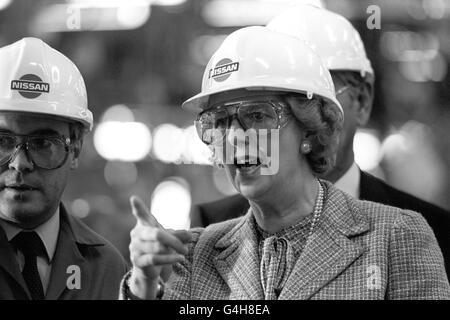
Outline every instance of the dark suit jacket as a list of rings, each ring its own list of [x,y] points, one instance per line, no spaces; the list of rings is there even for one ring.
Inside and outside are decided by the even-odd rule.
[[[126,262],[117,250],[106,240],[87,227],[78,219],[68,215],[63,205],[60,205],[60,229],[56,251],[53,258],[51,274],[46,296],[46,300],[62,299],[67,300],[76,300],[117,299],[120,281],[127,270]],[[20,270],[12,247],[6,237],[4,230],[0,226],[0,300],[5,299],[25,300],[30,299],[30,295]],[[81,284],[79,289],[73,286],[78,276]]]
[[[434,205],[392,187],[381,180],[365,172],[361,171],[360,192],[360,199],[376,202],[404,209],[411,210],[421,213],[431,227],[434,232],[444,257],[448,277],[450,278],[450,212],[444,210]],[[191,211],[191,227],[206,227],[207,225],[223,221],[241,216],[245,214],[249,207],[249,202],[239,194],[212,202],[194,206]]]

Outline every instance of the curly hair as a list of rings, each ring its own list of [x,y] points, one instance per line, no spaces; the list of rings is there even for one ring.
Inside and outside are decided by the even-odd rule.
[[[334,165],[336,158],[336,153],[339,141],[339,135],[343,125],[343,116],[339,110],[334,106],[320,98],[316,98],[309,100],[305,103],[299,103],[300,96],[296,95],[290,95],[287,99],[291,107],[291,109],[302,130],[306,130],[306,135],[311,143],[311,152],[305,155],[311,168],[316,174],[320,174],[326,172]]]

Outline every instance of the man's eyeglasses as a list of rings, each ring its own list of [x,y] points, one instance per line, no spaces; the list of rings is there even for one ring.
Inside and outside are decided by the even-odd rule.
[[[29,135],[23,135],[0,132],[0,166],[5,165],[14,159],[20,151],[22,149],[23,149],[31,162],[37,167],[50,170],[59,168],[66,162],[70,148],[70,138],[55,136]]]
[[[351,85],[345,85],[335,92],[336,97],[337,96],[341,94],[346,91],[352,87]]]
[[[195,123],[195,127],[200,138],[205,144],[211,144],[222,140],[226,134],[226,130],[229,129],[234,119],[238,121],[243,130],[254,129],[278,129],[282,128],[287,124],[290,111],[289,105],[280,100],[269,100],[265,101],[239,101],[217,105],[200,113]]]
[[[347,81],[345,85],[338,89],[335,93],[336,97],[340,95],[349,89],[353,88],[355,89],[359,89],[361,87],[361,83],[354,83]]]

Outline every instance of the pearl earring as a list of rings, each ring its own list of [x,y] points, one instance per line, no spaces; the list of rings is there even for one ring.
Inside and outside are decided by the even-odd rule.
[[[311,145],[309,141],[303,141],[301,144],[300,150],[302,154],[307,154],[311,152]]]

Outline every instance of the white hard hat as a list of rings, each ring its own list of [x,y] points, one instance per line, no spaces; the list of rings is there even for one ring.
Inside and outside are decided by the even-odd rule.
[[[364,78],[369,73],[372,77],[374,74],[371,64],[366,55],[363,43],[358,32],[346,18],[323,8],[307,5],[299,5],[290,8],[271,19],[267,25],[269,29],[296,37],[302,39],[314,48],[325,62],[326,67],[330,70],[347,70],[360,72]]]
[[[82,123],[86,130],[91,130],[93,125],[93,117],[87,106],[87,97],[86,88],[82,76],[77,68],[71,60],[39,39],[28,37],[16,42],[10,45],[0,48],[0,111],[17,111],[51,115],[69,119]]]
[[[203,77],[201,92],[183,103],[182,108],[192,111],[199,112],[208,107],[208,101],[210,96],[218,93],[238,89],[296,92],[304,94],[311,98],[315,95],[323,98],[325,102],[337,107],[343,115],[342,107],[335,96],[334,85],[330,74],[317,54],[304,42],[293,37],[269,30],[265,27],[255,26],[240,29],[229,35],[212,57],[206,67]]]

